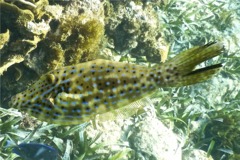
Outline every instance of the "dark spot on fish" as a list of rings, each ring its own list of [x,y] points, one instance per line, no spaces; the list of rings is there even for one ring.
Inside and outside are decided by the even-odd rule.
[[[110,69],[106,69],[106,72],[109,73],[110,71]]]
[[[152,73],[151,72],[150,77],[154,77],[154,74]]]
[[[91,110],[91,108],[90,107],[86,107],[86,112],[90,112]]]
[[[95,102],[94,107],[95,109],[99,108],[99,107]]]
[[[98,100],[100,99],[99,96],[96,96],[95,99]]]

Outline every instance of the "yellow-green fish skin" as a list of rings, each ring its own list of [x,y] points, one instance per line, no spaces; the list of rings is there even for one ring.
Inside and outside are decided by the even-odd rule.
[[[43,121],[65,125],[79,124],[88,120],[97,114],[108,112],[124,106],[130,103],[140,99],[152,93],[158,88],[172,86],[170,87],[189,85],[207,80],[221,68],[221,64],[215,65],[194,71],[196,65],[220,54],[223,49],[223,45],[219,43],[211,43],[200,47],[195,47],[178,55],[167,62],[152,68],[127,63],[110,61],[101,59],[66,67],[51,71],[41,77],[38,81],[25,91],[13,96],[9,104],[9,106],[17,108]]]

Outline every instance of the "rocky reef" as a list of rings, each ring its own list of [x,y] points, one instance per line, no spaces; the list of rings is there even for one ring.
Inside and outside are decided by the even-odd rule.
[[[105,5],[105,11],[106,19],[105,17],[106,29],[106,33],[108,40],[109,48],[111,48],[122,56],[126,56],[136,59],[139,61],[157,63],[161,61],[165,61],[168,50],[168,46],[163,37],[162,24],[157,14],[157,11],[154,6],[158,6],[162,5],[160,1],[156,2],[138,1],[111,1]]]

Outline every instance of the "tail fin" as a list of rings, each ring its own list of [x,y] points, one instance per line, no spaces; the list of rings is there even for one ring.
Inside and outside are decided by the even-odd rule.
[[[184,51],[173,58],[167,62],[166,66],[170,65],[175,66],[176,70],[177,71],[174,71],[175,75],[177,75],[173,80],[172,82],[166,82],[167,86],[182,86],[189,85],[197,83],[202,82],[208,79],[213,75],[219,71],[222,66],[221,64],[217,64],[203,68],[194,70],[195,67],[199,64],[205,61],[221,54],[224,48],[222,44],[213,42],[207,44],[203,46],[191,48],[191,49]]]

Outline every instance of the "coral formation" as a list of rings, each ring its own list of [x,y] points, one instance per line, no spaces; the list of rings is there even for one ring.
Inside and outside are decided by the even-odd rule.
[[[9,31],[7,28],[6,32],[2,33],[0,33],[0,49],[2,49],[4,45],[8,42],[10,35]],[[1,30],[1,32],[2,32],[2,31]],[[0,52],[0,54],[1,54],[1,53]]]
[[[158,63],[166,60],[166,55],[168,52],[168,46],[164,39],[162,35],[162,27],[156,12],[154,8],[155,5],[161,5],[156,3],[161,3],[159,2],[152,2],[152,3],[141,1],[112,1],[105,7],[105,11],[106,19],[105,17],[106,29],[106,33],[110,42],[114,45],[114,48],[119,54],[124,55],[128,54],[135,58],[139,59],[144,56],[148,62]]]

